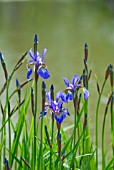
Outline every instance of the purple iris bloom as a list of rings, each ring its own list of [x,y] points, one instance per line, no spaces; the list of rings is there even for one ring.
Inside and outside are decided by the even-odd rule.
[[[47,49],[45,49],[42,51],[42,55],[41,58],[38,52],[37,53],[33,53],[32,50],[33,49],[30,49],[29,54],[32,60],[30,60],[28,61],[31,66],[32,64],[36,66],[38,68],[37,72],[39,76],[40,75],[42,78],[47,79],[50,77],[50,74],[47,68],[46,67],[45,60],[44,62],[44,57],[47,51]],[[27,78],[28,79],[30,79],[30,77],[32,73],[32,68],[28,67]]]
[[[84,96],[84,100],[86,100],[87,99],[89,95],[89,91],[84,87],[83,87],[80,79],[76,73],[72,79],[72,84],[70,84],[69,80],[66,78],[64,78],[64,82],[67,88],[66,90],[67,94],[67,99],[72,100],[73,100],[73,93],[75,92],[80,88],[84,89],[83,90]]]
[[[70,114],[68,110],[69,109],[64,108],[63,106],[63,102],[61,98],[62,94],[62,93],[61,91],[56,94],[56,99],[54,102],[51,98],[51,94],[50,91],[47,91],[46,93],[46,97],[48,100],[47,104],[46,102],[46,107],[44,111],[44,115],[46,115],[49,108],[54,114],[54,117],[59,124],[61,124],[66,117],[66,114],[70,116]],[[42,113],[40,113],[40,117],[39,118],[43,117],[42,116]],[[66,100],[65,98],[64,100]]]

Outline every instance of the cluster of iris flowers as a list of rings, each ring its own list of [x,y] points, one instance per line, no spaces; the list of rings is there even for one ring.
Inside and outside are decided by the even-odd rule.
[[[51,113],[55,114],[54,115],[55,120],[56,118],[57,123],[61,124],[62,122],[66,117],[66,115],[70,115],[69,111],[63,106],[65,101],[65,103],[68,103],[69,100],[73,100],[75,94],[80,88],[83,89],[84,96],[84,100],[86,100],[87,99],[89,95],[89,91],[82,85],[81,78],[80,79],[76,73],[72,79],[72,83],[71,84],[67,78],[65,78],[63,79],[66,86],[66,90],[63,92],[64,91],[59,91],[56,95],[56,99],[55,101],[51,99],[51,96],[50,91],[47,91],[46,93],[46,97],[48,100],[45,104],[45,106],[44,113],[41,112],[39,118],[43,116],[41,115],[46,115],[48,110],[50,109]],[[44,60],[44,57],[47,51],[47,49],[45,49],[42,51],[42,55],[40,58],[39,52],[34,53],[32,50],[33,49],[30,49],[29,54],[32,59],[27,62],[29,63],[27,75],[27,79],[30,79],[30,77],[32,73],[32,67],[31,69],[30,65],[34,65],[37,69],[37,74],[43,78],[44,79],[48,79],[50,76],[50,74],[47,68],[46,64]]]

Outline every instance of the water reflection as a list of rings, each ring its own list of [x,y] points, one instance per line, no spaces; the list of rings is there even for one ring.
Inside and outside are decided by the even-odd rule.
[[[86,41],[89,45],[89,64],[93,71],[92,78],[90,84],[90,114],[91,122],[94,122],[96,102],[92,98],[97,98],[97,94],[94,75],[97,74],[101,85],[106,67],[111,63],[114,64],[114,27],[113,10],[110,10],[105,3],[89,2],[84,3],[84,2],[69,1],[65,2],[64,1],[36,2],[27,1],[23,2],[10,2],[4,3],[0,2],[0,50],[4,55],[10,75],[10,73],[14,65],[22,53],[29,50],[33,44],[33,37],[36,32],[39,37],[39,51],[41,52],[43,48],[47,48],[46,61],[51,74],[51,80],[47,81],[47,87],[49,87],[50,83],[54,83],[55,87],[57,91],[65,87],[62,78],[63,76],[71,79],[75,73],[81,75],[83,66],[83,46]],[[26,69],[24,64],[22,69],[15,76],[13,84],[15,83],[16,76],[21,81],[25,80],[26,76]],[[108,83],[107,89],[104,95],[106,97],[108,91],[109,85]],[[3,80],[3,75],[0,71],[0,76]],[[107,139],[111,139],[110,138],[107,131]],[[94,134],[94,126],[91,128]],[[0,88],[3,82],[4,81],[0,82]],[[108,117],[108,121],[110,121],[110,117]],[[99,117],[102,118],[102,113]],[[102,108],[105,106],[102,104]],[[1,71],[1,64],[0,69]]]

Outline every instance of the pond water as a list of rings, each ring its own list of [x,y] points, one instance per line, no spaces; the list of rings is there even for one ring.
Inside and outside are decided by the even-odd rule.
[[[49,90],[50,84],[54,84],[56,92],[65,88],[62,77],[66,77],[71,80],[71,79],[75,73],[81,75],[83,67],[84,45],[87,41],[89,48],[89,55],[88,64],[92,71],[92,75],[90,83],[90,95],[89,110],[90,126],[92,134],[96,133],[95,132],[95,112],[97,97],[98,97],[96,88],[95,73],[98,77],[98,80],[100,85],[102,84],[104,77],[105,71],[107,67],[110,63],[114,65],[114,8],[114,4],[109,1],[97,1],[92,0],[87,2],[79,1],[62,1],[64,0],[58,1],[6,1],[0,2],[0,50],[3,54],[10,74],[11,71],[21,55],[28,50],[33,47],[33,40],[34,34],[38,34],[39,39],[39,43],[38,47],[40,54],[44,48],[48,49],[45,59],[48,66],[51,76],[50,80],[45,81]],[[104,109],[104,105],[107,101],[107,98],[110,86],[108,82],[105,91],[103,95],[101,106],[101,112],[99,116],[99,122],[101,122]],[[26,63],[15,76],[12,85],[15,84],[15,78],[19,77],[18,78],[20,82],[24,81],[26,77]],[[107,119],[106,138],[106,142],[110,144],[110,138],[109,134],[110,128],[109,126],[110,122],[110,114]],[[74,120],[72,115],[71,118],[66,119],[65,122],[68,126]],[[4,76],[1,70],[0,72],[0,76],[2,81],[0,81],[0,89],[3,84]],[[94,134],[92,139],[94,142]],[[1,64],[0,66],[0,71],[1,69]]]

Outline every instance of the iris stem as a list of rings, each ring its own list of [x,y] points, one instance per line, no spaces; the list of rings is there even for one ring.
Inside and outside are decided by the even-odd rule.
[[[51,141],[53,147],[53,141],[54,129],[54,113],[52,113],[52,132]],[[50,168],[53,168],[52,157],[52,148],[50,148]],[[55,98],[51,99],[54,100],[54,99]]]
[[[76,133],[77,121],[77,117],[76,119],[77,113],[77,99],[78,95],[77,97],[77,91],[74,96],[73,102],[74,108],[74,147],[76,143]],[[74,152],[73,157],[76,155],[76,152]],[[74,165],[73,163],[72,169],[74,169]]]
[[[35,81],[35,102],[34,115],[34,170],[35,170],[36,162],[36,120],[37,106],[37,92],[38,90],[37,85],[38,81]]]
[[[10,82],[11,81],[7,80],[6,93],[6,101],[8,109],[8,119],[9,117],[8,122],[8,126],[9,140],[9,163],[11,163],[11,132],[10,119],[10,109],[9,96],[9,86]],[[10,78],[10,80],[11,80],[11,79]]]
[[[73,100],[74,108],[74,145],[75,147],[76,139],[76,134],[77,120],[76,118],[77,114],[77,95],[76,93]]]
[[[37,107],[37,96],[38,90],[37,85],[38,87],[38,78],[37,69],[38,69],[36,65],[35,66],[35,76],[34,74],[35,78],[35,99],[34,114],[34,170],[35,170],[36,162],[36,121]],[[37,43],[38,43],[37,39],[37,35],[35,35],[34,40],[34,54],[37,54]]]
[[[114,156],[114,92],[113,85],[111,88],[112,96],[110,108],[111,116],[111,127],[112,141],[112,148],[113,158]],[[114,163],[113,166],[114,168]]]
[[[105,126],[106,118],[108,107],[106,105],[106,107],[103,120],[102,133],[102,170],[106,169],[105,168],[105,156],[104,143],[104,138]]]
[[[98,98],[96,112],[96,169],[98,169],[98,127],[99,129],[98,123],[98,119],[99,109],[101,97],[106,83],[106,79],[105,79],[102,86],[101,91]]]
[[[40,147],[41,151],[40,154],[42,154],[38,156],[40,156],[41,166],[41,170],[43,170],[43,121],[44,115],[44,111],[42,112],[41,123],[41,147],[40,145],[41,149]]]

